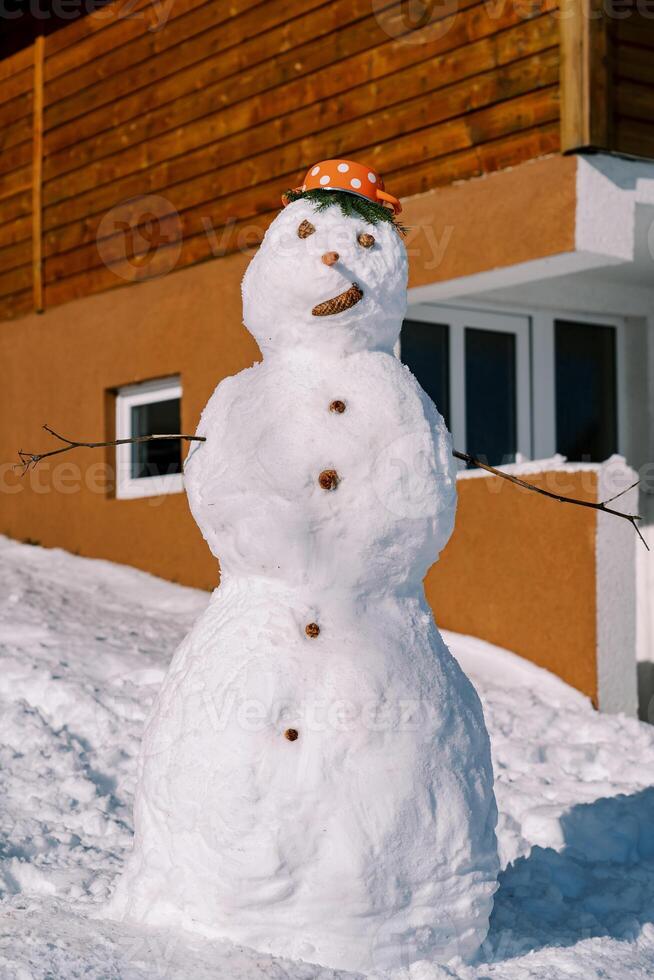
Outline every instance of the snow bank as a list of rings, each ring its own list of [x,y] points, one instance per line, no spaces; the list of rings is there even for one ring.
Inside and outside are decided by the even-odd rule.
[[[159,581],[138,571],[0,540],[0,979],[5,980],[66,980],[71,977],[184,980],[273,978],[277,980],[351,980],[355,975],[276,958],[188,935],[126,926],[92,918],[105,900],[131,846],[131,815],[135,760],[144,718],[175,647],[209,599],[205,594]],[[482,641],[445,633],[445,640],[479,689],[491,735],[500,818],[499,835],[503,868],[490,933],[478,966],[437,968],[425,963],[397,972],[393,980],[594,980],[644,980],[654,973],[654,729],[623,717],[596,714],[585,698],[548,673]]]

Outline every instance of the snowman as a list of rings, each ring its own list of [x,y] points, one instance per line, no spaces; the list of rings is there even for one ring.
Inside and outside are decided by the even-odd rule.
[[[194,517],[222,567],[222,579],[207,608],[176,652],[144,733],[136,798],[134,851],[113,900],[113,914],[160,927],[183,928],[282,956],[365,973],[403,968],[417,961],[471,960],[486,936],[498,869],[495,805],[489,743],[479,698],[440,637],[423,592],[423,577],[451,536],[456,504],[455,466],[449,434],[438,411],[394,352],[406,306],[407,256],[395,215],[401,208],[369,167],[339,159],[315,165],[272,223],[243,280],[244,321],[263,352],[263,362],[219,383],[201,417],[198,442],[185,461],[185,484]]]

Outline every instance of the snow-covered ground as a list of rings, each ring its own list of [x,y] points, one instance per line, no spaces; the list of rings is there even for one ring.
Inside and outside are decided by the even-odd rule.
[[[0,539],[0,979],[9,980],[66,980],[70,978],[200,980],[204,978],[302,980],[354,977],[308,964],[294,963],[189,935],[132,928],[97,917],[131,845],[131,812],[137,751],[144,719],[173,650],[207,601],[207,595],[164,582],[130,569]],[[492,741],[500,817],[499,835],[503,869],[490,932],[479,965],[446,970],[419,965],[396,980],[438,980],[452,976],[467,980],[591,980],[637,980],[654,977],[654,728],[624,718],[597,715],[586,700],[551,675],[481,641],[449,633],[445,638],[482,695]]]

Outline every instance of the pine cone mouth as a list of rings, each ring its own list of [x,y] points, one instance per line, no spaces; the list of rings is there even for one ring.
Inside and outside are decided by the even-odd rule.
[[[363,298],[363,292],[357,283],[352,283],[352,285],[345,291],[333,298],[317,305],[312,310],[312,315],[317,316],[328,316],[340,313],[352,307]]]

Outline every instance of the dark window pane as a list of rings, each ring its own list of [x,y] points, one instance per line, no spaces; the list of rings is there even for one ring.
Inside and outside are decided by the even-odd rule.
[[[617,409],[615,331],[613,327],[566,321],[555,321],[555,366],[557,451],[574,461],[601,462],[617,451]]]
[[[447,325],[406,319],[403,324],[401,335],[401,359],[410,368],[422,387],[434,402],[449,428],[450,401],[449,388],[449,329]]]
[[[466,447],[468,452],[494,465],[515,461],[517,446],[516,405],[516,339],[514,333],[465,328]]]
[[[181,457],[181,440],[163,440],[131,445],[131,475],[133,479],[178,473],[182,472]],[[131,407],[131,436],[180,432],[180,399],[176,398]]]

